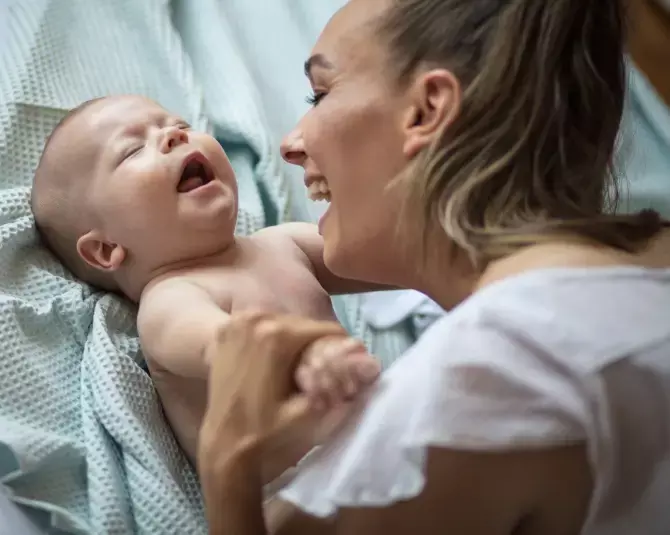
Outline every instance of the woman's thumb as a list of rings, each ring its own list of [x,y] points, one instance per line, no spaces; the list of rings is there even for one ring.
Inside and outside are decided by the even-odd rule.
[[[284,320],[286,323],[286,332],[291,334],[285,342],[285,348],[289,351],[298,352],[303,350],[307,346],[318,339],[329,336],[344,335],[348,334],[339,323],[331,321],[324,321],[301,317],[285,316]]]
[[[301,428],[303,425],[308,426],[312,421],[316,421],[322,411],[315,409],[307,396],[303,394],[295,394],[283,402],[279,412],[280,426],[282,427]]]
[[[305,437],[310,437],[313,446],[321,444],[333,435],[350,417],[356,404],[352,402],[345,402],[333,407],[316,408],[307,396],[303,394],[296,394],[284,403],[280,411],[280,426],[287,430],[291,436],[295,433]]]

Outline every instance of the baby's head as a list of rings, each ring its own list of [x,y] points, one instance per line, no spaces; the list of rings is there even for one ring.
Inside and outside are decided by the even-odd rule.
[[[37,226],[46,244],[77,277],[103,289],[121,291],[135,300],[148,280],[167,270],[217,253],[233,243],[237,211],[237,184],[229,161],[219,143],[209,135],[192,131],[184,121],[174,116],[155,103],[140,96],[116,96],[89,101],[72,111],[55,129],[48,140],[35,174],[32,195],[32,207]]]

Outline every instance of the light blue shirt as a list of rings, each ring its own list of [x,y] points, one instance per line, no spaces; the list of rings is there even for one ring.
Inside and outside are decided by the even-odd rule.
[[[621,188],[620,211],[636,211],[646,208],[653,208],[665,217],[670,219],[670,109],[664,102],[646,77],[629,62],[629,91],[622,126],[621,146],[618,158],[625,180]]]

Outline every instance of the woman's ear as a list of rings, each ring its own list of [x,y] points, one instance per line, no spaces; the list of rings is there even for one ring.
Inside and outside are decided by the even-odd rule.
[[[80,237],[77,242],[77,249],[78,253],[83,260],[92,267],[101,271],[112,272],[119,269],[126,257],[126,250],[120,245],[108,242],[104,240],[98,231],[93,230]]]
[[[414,158],[419,152],[432,143],[437,135],[454,122],[460,110],[461,100],[461,89],[459,81],[450,71],[443,69],[435,69],[419,74],[410,89],[410,106],[407,112],[404,126],[405,140],[403,147],[403,152],[408,159]]]

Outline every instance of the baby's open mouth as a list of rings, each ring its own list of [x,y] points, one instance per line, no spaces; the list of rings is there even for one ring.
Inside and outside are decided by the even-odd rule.
[[[206,158],[201,153],[197,153],[188,158],[182,172],[177,188],[178,193],[187,193],[199,188],[208,184],[214,179],[214,175],[210,165]]]

